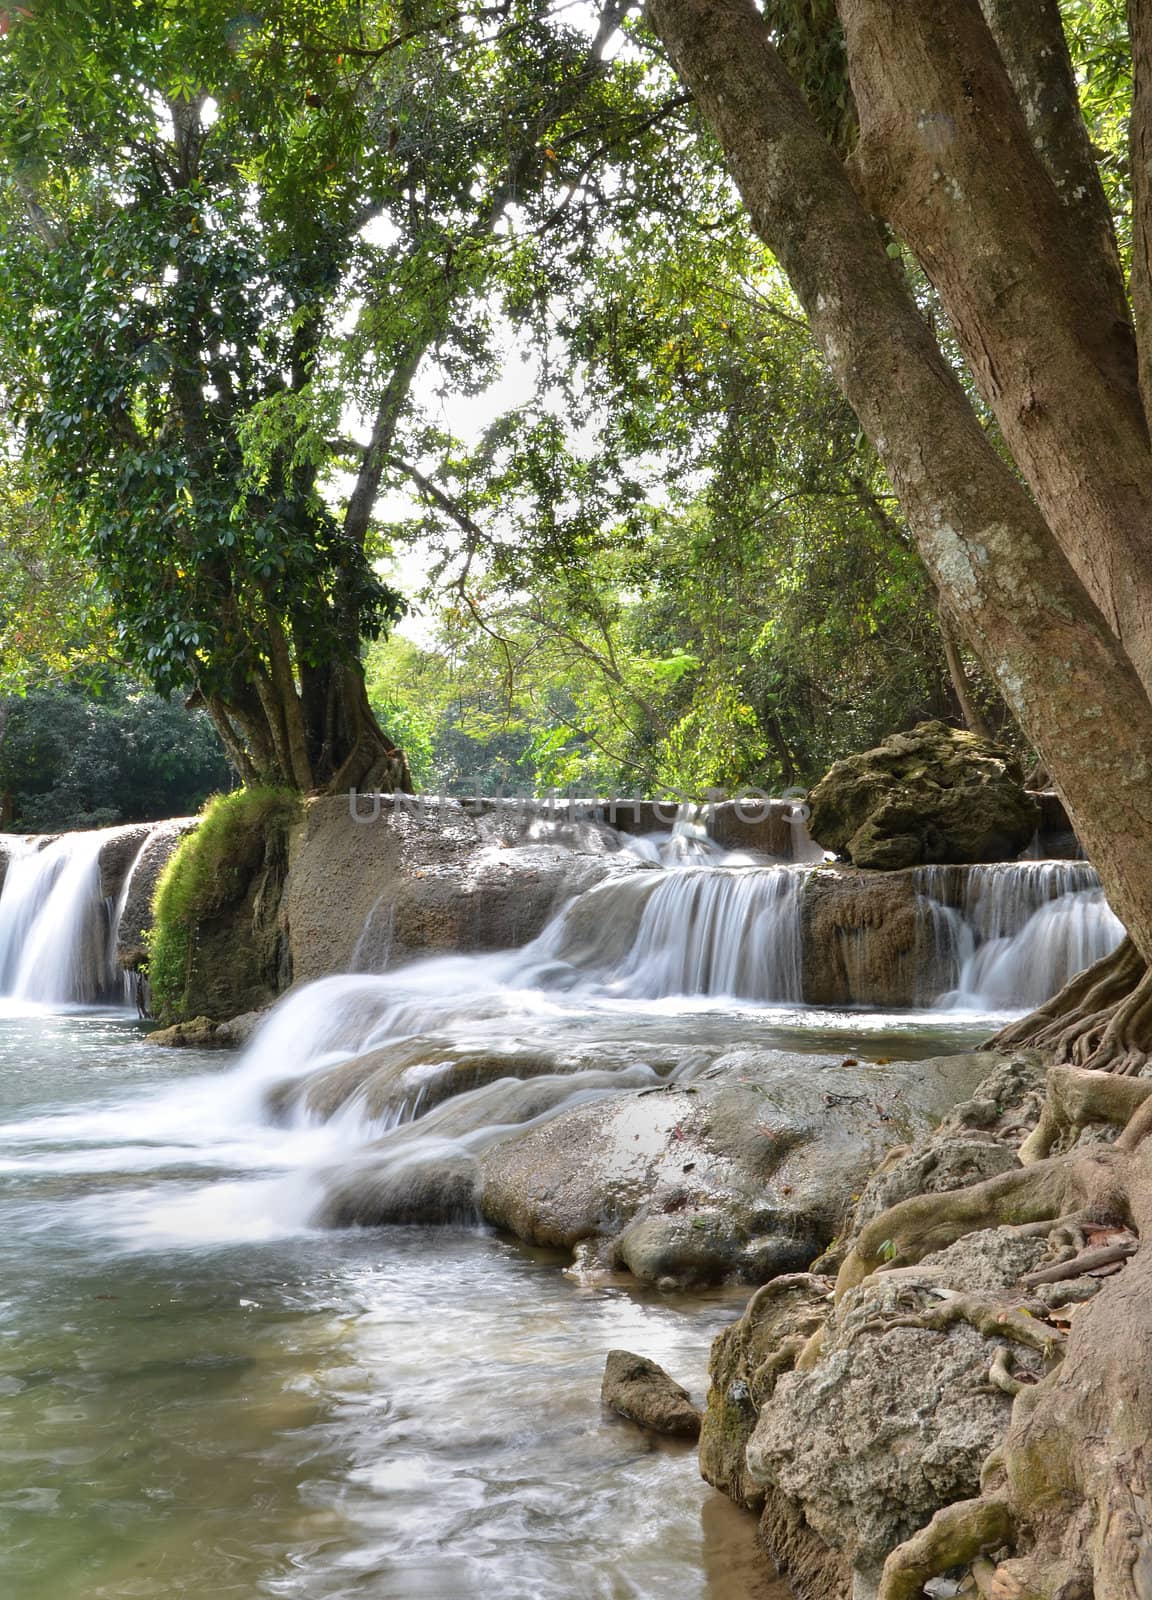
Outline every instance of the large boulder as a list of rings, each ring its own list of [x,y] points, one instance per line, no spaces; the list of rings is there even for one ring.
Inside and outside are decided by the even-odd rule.
[[[861,1600],[875,1596],[881,1564],[892,1547],[926,1524],[940,1507],[978,1494],[982,1468],[1005,1431],[1013,1400],[992,1370],[1006,1355],[1016,1379],[1032,1383],[1044,1372],[1044,1360],[1028,1342],[1000,1346],[999,1323],[1033,1303],[1025,1279],[1046,1257],[1052,1243],[1028,1228],[984,1227],[902,1269],[881,1269],[835,1299],[823,1266],[770,1281],[752,1297],[739,1321],[714,1342],[701,1442],[703,1476],[742,1505],[762,1509],[761,1538],[802,1600]],[[1045,1073],[1038,1052],[968,1057],[986,1064],[989,1074],[928,1133],[889,1152],[859,1197],[852,1229],[913,1194],[940,1194],[1013,1169],[1022,1121],[1034,1120]],[[990,1334],[959,1316],[932,1316],[960,1296],[987,1310]]]
[[[115,893],[123,895],[123,903],[117,931],[117,961],[122,968],[132,970],[147,960],[148,935],[152,926],[152,903],[160,876],[169,859],[187,833],[196,828],[200,819],[193,817],[172,819],[146,825],[132,855],[124,854],[121,881]],[[102,852],[102,872],[107,873],[107,866]]]
[[[1041,822],[1039,808],[1025,788],[1023,772],[1015,757],[1001,746],[938,722],[927,722],[884,741],[877,748],[837,761],[809,796],[809,829],[816,842],[856,865],[887,870],[929,863],[971,863],[1011,859],[1025,849]]]
[[[648,870],[636,857],[620,849],[620,837],[598,824],[552,822],[513,811],[480,812],[458,800],[429,801],[403,797],[378,804],[365,798],[352,807],[347,796],[312,799],[293,838],[283,905],[294,982],[301,983],[339,971],[386,971],[422,957],[452,953],[509,950],[531,942],[566,901],[610,875]]]
[[[613,1263],[645,1281],[693,1285],[729,1279],[756,1282],[806,1267],[840,1231],[870,1172],[887,1150],[927,1132],[954,1103],[966,1097],[988,1070],[988,1056],[960,1055],[915,1063],[878,1065],[744,1048],[727,1053],[690,1083],[634,1092],[575,1108],[499,1142],[483,1156],[479,1205],[487,1220],[536,1245],[571,1249],[584,1240],[606,1240]]]
[[[806,883],[801,905],[803,995],[807,1004],[837,1006],[848,1004],[898,1008],[929,1004],[953,984],[954,970],[950,946],[938,937],[935,920],[926,911],[922,884],[916,871],[880,874],[840,866],[813,870]]]

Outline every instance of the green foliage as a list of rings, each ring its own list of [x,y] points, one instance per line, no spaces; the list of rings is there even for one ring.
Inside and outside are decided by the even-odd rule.
[[[196,928],[241,898],[275,839],[285,837],[300,815],[301,803],[298,794],[282,788],[240,789],[209,801],[198,827],[183,839],[165,867],[156,889],[149,949],[149,975],[152,988],[154,1013],[161,1023],[179,1019],[195,953]]]
[[[0,792],[12,812],[5,825],[18,831],[47,832],[192,814],[209,795],[229,784],[230,773],[211,722],[203,713],[186,711],[178,698],[160,696],[127,681],[104,674],[95,686],[62,681],[30,690],[25,697],[0,703]]]
[[[437,643],[400,669],[399,640],[372,652],[370,674],[390,660],[390,706],[419,706],[425,730],[432,724],[433,771],[451,789],[503,781],[528,787],[629,788],[697,794],[750,782],[777,789],[816,778],[834,758],[926,717],[955,715],[929,583],[857,424],[816,356],[793,300],[755,244],[721,226],[718,235],[666,255],[653,239],[603,252],[587,291],[572,289],[560,320],[583,364],[572,384],[573,411],[585,434],[554,439],[546,463],[567,528],[553,542],[532,525],[540,513],[538,437],[526,445],[520,419],[496,419],[475,454],[446,463],[444,477],[468,508],[467,533],[432,503],[420,529],[441,554]],[[591,513],[588,485],[596,475],[606,484]],[[405,675],[421,685],[412,700],[405,697]]]
[[[97,679],[108,662],[112,644],[112,625],[106,599],[89,564],[75,549],[37,491],[30,466],[12,455],[0,445],[0,696],[23,693],[30,684],[48,678]]]

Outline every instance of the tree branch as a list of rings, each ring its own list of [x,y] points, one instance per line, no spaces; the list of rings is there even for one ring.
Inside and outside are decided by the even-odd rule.
[[[1052,180],[1082,243],[1088,270],[1117,317],[1127,322],[1129,315],[1113,220],[1081,110],[1076,78],[1058,0],[981,0],[982,9],[995,39],[1030,132],[1034,148]]]

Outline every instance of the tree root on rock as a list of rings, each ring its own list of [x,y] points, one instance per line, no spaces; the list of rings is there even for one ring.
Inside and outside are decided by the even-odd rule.
[[[1067,1273],[1115,1269],[1077,1313],[1066,1336],[1021,1307],[956,1292],[916,1316],[874,1319],[865,1329],[913,1326],[942,1330],[961,1319],[996,1341],[988,1381],[1014,1397],[1009,1430],[982,1470],[980,1497],[943,1508],[928,1525],[888,1555],[878,1600],[917,1600],[929,1579],[966,1566],[986,1600],[1152,1600],[1152,1254],[1137,1247],[1152,1224],[1152,1088],[1102,1072],[1054,1073],[1041,1137],[1034,1140],[1030,1165],[964,1190],[913,1197],[864,1227],[837,1280],[837,1301],[871,1275],[894,1274],[971,1232],[1010,1224],[1032,1235],[1050,1232],[1066,1259],[1025,1277],[1023,1287]],[[1124,1125],[1116,1144],[1083,1147],[1044,1159],[1055,1142],[1095,1119]],[[1010,1349],[1017,1343],[1060,1359],[1037,1383],[1024,1381],[1012,1371]],[[1101,1222],[1123,1221],[1138,1238],[1111,1237]]]
[[[858,1236],[841,1269],[836,1285],[836,1301],[874,1272],[917,1263],[930,1253],[942,1250],[968,1234],[1001,1226],[1053,1222],[1072,1212],[1086,1211],[1099,1216],[1123,1216],[1123,1190],[1114,1173],[1119,1159],[1115,1147],[1099,1146],[1011,1171],[963,1189],[910,1197],[868,1223]]]
[[[1019,1157],[1023,1164],[1030,1165],[1048,1156],[1058,1142],[1071,1143],[1084,1128],[1093,1123],[1106,1123],[1124,1127],[1152,1094],[1152,1080],[1117,1075],[1112,1072],[1056,1065],[1048,1073],[1045,1102],[1039,1123],[1020,1148]]]
[[[959,1323],[967,1324],[986,1337],[1002,1339],[1006,1337],[1040,1354],[1049,1361],[1060,1353],[1064,1344],[1064,1334],[1044,1322],[1030,1310],[974,1294],[952,1291],[946,1293],[942,1302],[919,1313],[869,1319],[857,1328],[856,1333],[874,1332],[883,1333],[895,1328],[912,1328],[935,1332],[944,1332]],[[1045,1308],[1037,1304],[1037,1311],[1042,1314]]]
[[[919,1600],[924,1586],[930,1579],[952,1568],[968,1565],[977,1557],[1011,1542],[1015,1529],[1010,1507],[1004,1499],[983,1498],[954,1504],[939,1511],[928,1525],[899,1546],[888,1557],[884,1566],[878,1592],[878,1600]]]
[[[1073,978],[1053,999],[990,1039],[984,1049],[1038,1048],[1052,1053],[1056,1061],[1114,1074],[1135,1076],[1144,1068],[1152,1051],[1152,974],[1132,941],[1126,937],[1114,952]]]

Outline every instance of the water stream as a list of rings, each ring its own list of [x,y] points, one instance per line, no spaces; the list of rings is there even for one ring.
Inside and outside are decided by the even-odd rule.
[[[101,895],[97,836],[73,836],[14,856],[0,904],[0,1576],[0,1594],[26,1600],[160,1600],[169,1596],[364,1600],[784,1600],[754,1555],[754,1522],[700,1482],[690,1448],[658,1444],[599,1408],[604,1352],[619,1345],[652,1355],[702,1397],[710,1339],[737,1314],[747,1290],[681,1298],[620,1281],[585,1282],[463,1219],[443,1228],[319,1229],[327,1179],[374,1139],[402,1171],[432,1153],[455,1157],[579,1099],[694,1074],[736,1044],[912,1058],[972,1045],[988,1033],[988,1011],[1019,1003],[1115,936],[1114,921],[1082,866],[987,869],[964,893],[928,873],[922,899],[955,953],[956,992],[922,1012],[817,1011],[803,1004],[800,915],[806,870],[726,857],[686,830],[636,847],[656,868],[609,880],[570,903],[531,947],[502,955],[439,958],[387,973],[334,976],[283,1001],[240,1059],[155,1049],[124,1012],[87,1004],[114,991],[110,967],[118,908]]]

